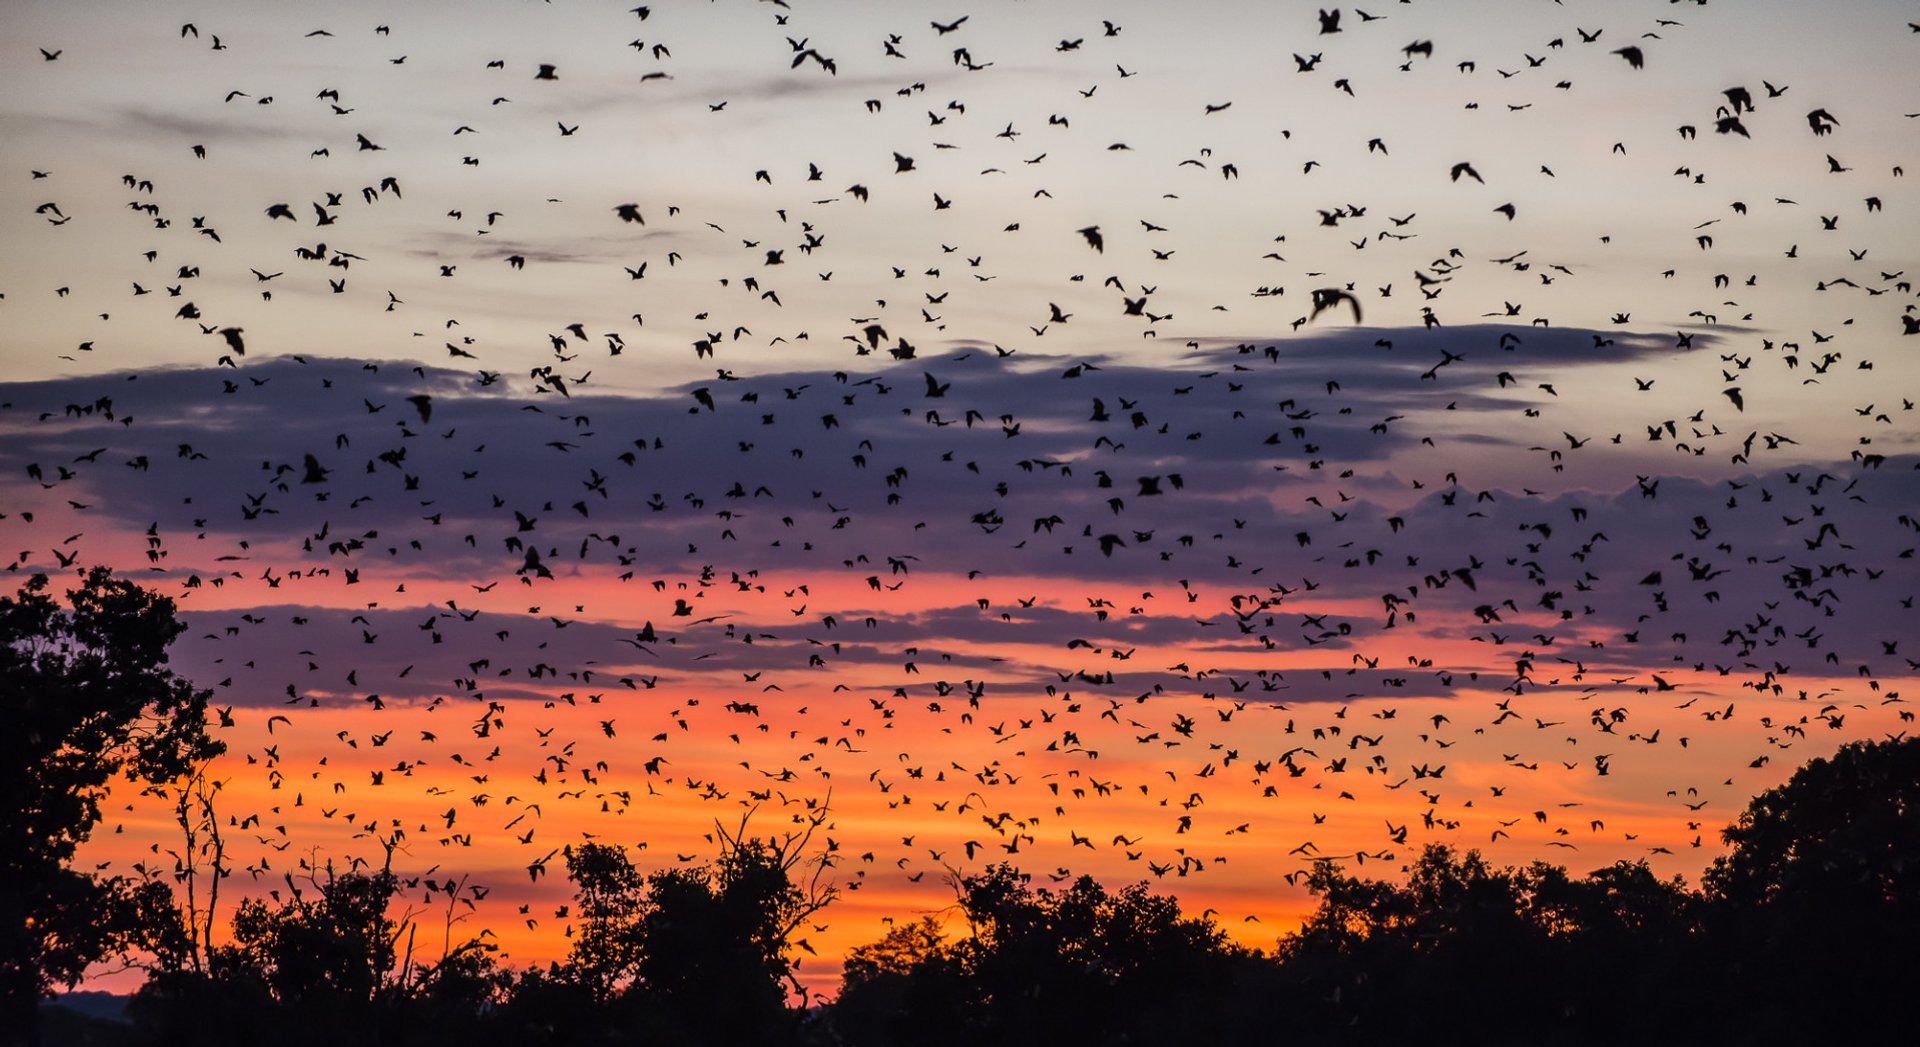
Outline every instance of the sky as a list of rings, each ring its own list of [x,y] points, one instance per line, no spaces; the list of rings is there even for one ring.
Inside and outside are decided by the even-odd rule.
[[[842,897],[805,931],[802,978],[830,993],[841,954],[901,919],[951,907],[953,877],[1010,860],[1044,886],[1085,872],[1113,886],[1144,879],[1253,945],[1269,945],[1311,907],[1299,874],[1320,859],[1391,877],[1428,842],[1589,870],[1623,858],[1695,879],[1747,798],[1843,742],[1911,730],[1920,374],[1915,358],[1920,91],[1912,4],[1427,2],[1336,8],[1297,4],[487,3],[483,4],[21,3],[0,18],[0,543],[18,580],[105,564],[179,602],[178,669],[212,691],[228,753],[213,764],[238,894],[281,896],[317,870],[392,857],[424,929],[491,936],[511,964],[564,956],[567,844],[619,843],[646,869],[711,859],[717,825],[779,835],[826,808],[820,843]],[[167,802],[126,792],[87,851],[105,869],[172,868],[180,837]]]

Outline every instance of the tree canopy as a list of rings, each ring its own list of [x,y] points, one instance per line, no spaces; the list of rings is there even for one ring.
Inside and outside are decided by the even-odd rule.
[[[1,1018],[31,1025],[34,1003],[55,986],[74,984],[94,962],[180,933],[166,885],[74,871],[68,863],[101,819],[101,802],[114,779],[157,785],[170,781],[223,750],[206,732],[207,690],[198,690],[168,668],[168,647],[184,628],[171,601],[96,567],[58,602],[46,575],[35,575],[12,596],[0,596],[0,884],[0,987],[7,1010]]]
[[[1877,743],[1856,742],[1840,747],[1831,758],[1815,758],[1797,770],[1785,784],[1761,793],[1723,834],[1732,851],[1712,863],[1707,881],[1719,895],[1744,902],[1797,904],[1816,899],[1821,906],[1901,906],[1912,912],[1914,881],[1920,874],[1920,737]]]
[[[832,901],[836,891],[821,877],[828,867],[826,856],[807,850],[814,830],[825,821],[825,808],[801,819],[799,827],[773,839],[747,837],[745,818],[737,830],[715,825],[722,851],[714,862],[639,873],[623,848],[593,842],[567,849],[567,871],[575,884],[580,922],[568,960],[548,973],[553,980],[573,983],[593,1005],[612,1008],[662,1042],[779,1042],[797,1033],[797,1016],[786,1007],[790,988],[805,996],[795,975],[798,949],[811,949],[797,933],[805,920]]]
[[[843,991],[834,1009],[833,1023],[851,1040],[858,1043],[1103,1042],[1136,1037],[1144,1041],[1210,1038],[1226,1031],[1207,1017],[1229,995],[1237,973],[1252,971],[1253,954],[1233,945],[1210,919],[1184,916],[1176,899],[1151,893],[1144,882],[1111,891],[1084,875],[1059,890],[1033,887],[1029,878],[1008,864],[956,880],[957,910],[968,934],[950,942],[932,917],[896,927],[877,943],[853,951],[847,962]]]

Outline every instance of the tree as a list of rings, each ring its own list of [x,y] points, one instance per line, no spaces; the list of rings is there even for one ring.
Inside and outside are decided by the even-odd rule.
[[[1710,928],[1719,957],[1713,966],[1728,988],[1752,1001],[1743,1014],[1750,1026],[1770,1037],[1836,1037],[1857,1042],[1898,1042],[1912,1035],[1902,1001],[1920,977],[1920,960],[1914,946],[1920,930],[1920,737],[1842,745],[1831,758],[1810,760],[1783,785],[1757,795],[1723,836],[1732,851],[1714,862],[1706,874]]]
[[[221,882],[231,871],[226,859],[226,846],[213,799],[225,783],[211,780],[202,766],[173,790],[175,821],[183,833],[182,848],[168,851],[174,858],[173,880],[183,888],[185,897],[179,906],[187,938],[184,956],[168,957],[170,963],[186,962],[197,973],[203,973],[214,948],[215,919]],[[207,886],[204,906],[199,899],[199,885],[204,871]]]
[[[68,594],[64,608],[49,592],[49,577],[35,574],[14,596],[0,598],[0,1026],[31,1040],[38,1001],[56,986],[71,986],[96,962],[151,944],[178,948],[184,936],[164,885],[74,871],[68,863],[101,819],[101,803],[115,779],[155,786],[172,781],[224,749],[206,734],[207,690],[197,690],[167,667],[169,646],[184,628],[171,601],[96,566]]]
[[[1903,905],[1911,914],[1920,873],[1920,736],[1878,743],[1856,742],[1840,747],[1831,759],[1811,759],[1783,785],[1757,795],[1723,837],[1733,850],[1713,863],[1707,877],[1708,887],[1723,899],[1747,905],[1816,902],[1824,907],[1884,910]]]
[[[1032,887],[1028,876],[1003,863],[956,881],[957,909],[969,928],[966,936],[950,943],[932,919],[894,928],[885,938],[851,953],[833,1021],[844,1037],[859,1043],[1079,1042],[1226,1042],[1241,1038],[1222,1024],[1239,975],[1256,957],[1232,945],[1211,919],[1183,917],[1176,899],[1151,893],[1144,882],[1110,892],[1086,875],[1059,890]]]
[[[1281,940],[1279,952],[1291,1016],[1309,1034],[1351,1036],[1369,1042],[1401,1042],[1424,1036],[1446,1041],[1519,1042],[1616,1042],[1675,1036],[1677,1027],[1661,1023],[1688,1016],[1675,989],[1697,966],[1698,896],[1679,879],[1662,880],[1643,862],[1619,862],[1575,879],[1562,867],[1539,861],[1522,868],[1495,868],[1478,853],[1430,843],[1408,867],[1404,883],[1353,878],[1333,862],[1317,863],[1307,882],[1320,901],[1299,932]]]
[[[880,940],[851,949],[844,962],[842,988],[831,1010],[832,1025],[843,1041],[863,1045],[919,1043],[932,1045],[959,1042],[968,1036],[968,1024],[982,1004],[959,950],[947,939],[938,917],[924,916],[917,920],[896,924]]]
[[[1279,954],[1305,1008],[1301,1018],[1318,1024],[1321,1032],[1351,1026],[1377,1041],[1412,1035],[1414,1021],[1429,1025],[1436,1036],[1459,1035],[1472,1027],[1495,1028],[1545,1001],[1520,990],[1499,998],[1471,987],[1498,980],[1516,989],[1531,984],[1546,967],[1546,936],[1528,911],[1529,881],[1525,871],[1494,868],[1475,850],[1462,855],[1443,845],[1430,845],[1407,867],[1405,883],[1355,878],[1333,862],[1316,863],[1307,884],[1320,901],[1299,932],[1280,941]]]
[[[790,909],[791,884],[770,851],[757,841],[748,841],[708,867],[662,869],[648,876],[648,899],[636,926],[639,948],[636,971],[641,988],[658,1009],[658,1019],[671,1038],[700,1042],[774,1043],[787,1023],[785,976],[793,969],[782,930],[782,913]]]
[[[745,836],[750,811],[734,831],[715,823],[721,853],[714,863],[640,873],[621,848],[590,843],[567,850],[581,922],[566,964],[537,985],[539,997],[563,995],[562,981],[579,988],[590,1004],[620,1010],[663,1042],[774,1042],[792,1033],[794,1015],[785,1006],[790,988],[806,997],[796,975],[795,948],[811,948],[796,934],[803,923],[833,900],[837,891],[825,878],[831,864],[827,855],[810,853],[809,841],[828,816],[824,805],[798,820],[800,827],[769,840]]]
[[[399,882],[390,871],[334,873],[330,865],[302,881],[288,875],[272,900],[249,898],[236,907],[229,927],[231,943],[213,947],[201,969],[175,963],[153,972],[130,1004],[130,1013],[155,1042],[164,1044],[239,1043],[267,1039],[290,1045],[381,1042],[384,1032],[408,1011],[403,998],[409,989],[395,973],[401,925],[387,914]],[[473,968],[469,973],[485,978],[485,968]],[[451,979],[437,989],[456,988]]]
[[[575,883],[580,925],[568,956],[570,971],[595,1003],[605,1004],[630,982],[638,965],[639,945],[638,921],[645,905],[646,878],[633,865],[622,847],[588,842],[578,847],[569,847],[565,855],[569,878]]]
[[[317,896],[301,893],[276,908],[257,898],[245,900],[235,912],[231,928],[234,956],[265,979],[275,998],[284,1003],[312,1001],[325,1006],[352,1008],[372,1002],[376,994],[386,986],[395,967],[399,927],[386,911],[398,885],[395,876],[384,870],[377,873],[352,872],[316,882]]]

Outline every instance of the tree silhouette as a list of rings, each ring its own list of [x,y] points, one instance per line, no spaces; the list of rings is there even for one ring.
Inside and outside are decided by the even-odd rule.
[[[397,927],[386,911],[395,891],[395,877],[386,872],[337,875],[318,882],[315,897],[304,892],[276,908],[256,897],[243,902],[234,915],[231,931],[235,956],[223,957],[224,962],[242,964],[263,978],[275,998],[290,1005],[311,1001],[330,1006],[368,1004],[385,985],[396,964]]]
[[[1920,902],[1914,895],[1920,876],[1920,739],[1910,737],[1842,745],[1831,758],[1810,760],[1783,785],[1758,795],[1723,836],[1732,851],[1714,862],[1706,874],[1719,970],[1728,990],[1753,1001],[1746,1016],[1753,1026],[1779,1036],[1850,1036],[1861,1042],[1892,1042],[1912,1033],[1902,1003],[1920,977]]]
[[[576,888],[576,900],[580,923],[569,954],[569,969],[595,1003],[606,1003],[629,984],[638,966],[640,939],[638,921],[646,906],[646,877],[632,864],[623,848],[590,842],[566,851],[567,872]]]
[[[404,1038],[404,1043],[448,1043],[474,1047],[496,1040],[488,1035],[499,1026],[494,1020],[510,999],[515,982],[512,971],[499,966],[493,949],[477,938],[449,951],[440,961],[425,968],[412,982],[399,1010],[410,1035]],[[499,1038],[499,1042],[525,1044],[525,1037]]]
[[[1679,880],[1661,880],[1642,862],[1620,862],[1575,879],[1563,868],[1539,861],[1523,868],[1495,868],[1475,852],[1429,844],[1408,867],[1405,882],[1358,879],[1331,862],[1317,864],[1308,881],[1320,903],[1298,932],[1281,940],[1278,957],[1298,1019],[1321,1033],[1372,1042],[1394,1042],[1419,1036],[1529,1042],[1557,1037],[1574,1043],[1625,1035],[1664,1014],[1665,979],[1679,973],[1697,918],[1697,897]]]
[[[37,1001],[55,986],[71,986],[95,962],[145,946],[180,949],[185,936],[165,885],[75,871],[67,865],[101,818],[101,802],[114,778],[153,784],[169,782],[223,749],[205,733],[208,691],[195,689],[167,668],[167,647],[185,627],[175,616],[174,603],[96,566],[60,605],[49,592],[49,578],[36,574],[12,597],[0,597],[0,814],[0,1025],[22,1041],[35,1037]]]
[[[1826,909],[1913,907],[1913,886],[1920,877],[1920,737],[1880,743],[1856,742],[1840,747],[1831,759],[1811,759],[1783,785],[1759,794],[1722,836],[1733,850],[1713,862],[1706,884],[1724,900],[1746,905],[1815,903]]]
[[[978,999],[960,956],[947,940],[938,917],[924,916],[918,920],[897,924],[878,941],[852,949],[844,961],[842,989],[832,1009],[832,1023],[843,1039],[854,1044],[949,1043],[960,1040]]]
[[[1440,1035],[1499,1025],[1482,1011],[1497,1007],[1529,1008],[1541,1002],[1516,991],[1512,1000],[1466,989],[1490,980],[1528,979],[1545,961],[1545,938],[1528,913],[1526,872],[1492,867],[1475,851],[1461,855],[1442,845],[1427,846],[1408,868],[1405,883],[1356,878],[1330,862],[1316,864],[1307,884],[1320,901],[1299,932],[1282,940],[1278,949],[1282,964],[1323,1030],[1350,1026],[1374,1038],[1412,1034],[1418,1021]]]
[[[622,848],[592,843],[567,849],[567,867],[574,882],[580,923],[566,964],[532,982],[524,980],[515,995],[522,1021],[567,1010],[570,986],[578,995],[573,1004],[604,1008],[662,1042],[775,1042],[795,1035],[798,1016],[786,1007],[789,987],[806,999],[796,975],[795,948],[811,948],[796,934],[804,922],[835,898],[835,888],[824,879],[831,863],[808,849],[814,831],[826,822],[824,805],[799,821],[799,827],[770,840],[745,836],[750,811],[735,830],[715,824],[721,853],[713,863],[640,873]]]
[[[1220,1005],[1254,956],[1234,946],[1210,920],[1182,916],[1176,899],[1152,894],[1143,882],[1111,892],[1084,875],[1061,890],[1035,889],[1016,868],[1003,864],[957,881],[957,908],[969,927],[966,937],[948,943],[932,920],[898,927],[879,942],[853,951],[847,963],[845,988],[836,1006],[835,1024],[851,1042],[885,1044],[1001,1041],[1006,1043],[1207,1041],[1229,1039]]]
[[[414,989],[396,972],[401,924],[388,914],[399,882],[388,870],[334,874],[330,864],[302,881],[288,875],[272,898],[249,897],[236,908],[229,927],[231,943],[214,946],[200,966],[176,961],[153,973],[131,1005],[136,1019],[160,1043],[246,1042],[266,1038],[293,1045],[380,1041],[396,1022],[396,1013],[413,1010],[402,998]],[[462,988],[458,964],[441,979],[421,978],[421,997],[444,1004],[448,992]],[[483,963],[467,973],[484,979]]]

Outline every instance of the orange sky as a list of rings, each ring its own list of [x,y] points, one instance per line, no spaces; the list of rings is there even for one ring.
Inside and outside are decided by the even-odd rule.
[[[831,802],[831,817],[817,841],[844,893],[805,936],[817,952],[802,968],[815,990],[832,989],[836,955],[883,932],[882,922],[949,906],[949,877],[1007,859],[1034,874],[1037,882],[1086,873],[1114,886],[1144,878],[1196,913],[1209,908],[1236,940],[1263,947],[1296,923],[1311,900],[1285,878],[1317,857],[1342,857],[1353,871],[1390,876],[1428,841],[1478,849],[1499,863],[1548,859],[1581,872],[1620,859],[1648,859],[1659,873],[1695,876],[1719,849],[1716,833],[1753,795],[1849,736],[1901,729],[1891,707],[1848,708],[1844,733],[1815,720],[1802,740],[1777,729],[1819,708],[1791,698],[1761,698],[1709,678],[1674,672],[1658,703],[1599,679],[1513,695],[1486,688],[1445,697],[1238,706],[1231,698],[1157,697],[1140,702],[1060,688],[1055,695],[932,698],[887,696],[889,673],[873,670],[751,684],[681,679],[651,691],[542,685],[574,702],[510,701],[485,738],[474,733],[481,706],[468,697],[368,705],[352,692],[305,691],[297,704],[234,710],[227,757],[216,763],[222,819],[260,819],[226,831],[234,872],[222,907],[328,862],[379,858],[369,834],[404,833],[393,867],[403,876],[468,874],[489,892],[460,929],[491,928],[509,961],[542,963],[565,954],[569,891],[555,849],[587,839],[627,846],[645,869],[712,858],[714,822],[732,827],[750,810],[749,833],[785,833],[809,803]],[[178,844],[167,805],[130,796],[86,855],[122,867]],[[421,944],[441,942],[438,906],[418,914]],[[1603,734],[1589,717],[1631,703],[1632,715]],[[1182,651],[1140,650],[1132,657],[1170,665]],[[1693,770],[1740,768],[1727,780]],[[758,712],[728,712],[728,702],[751,703]],[[544,876],[534,879],[526,866],[545,858]],[[1291,750],[1298,777],[1277,762]],[[1496,724],[1504,702],[1518,714]],[[1733,705],[1731,719],[1703,717]]]

